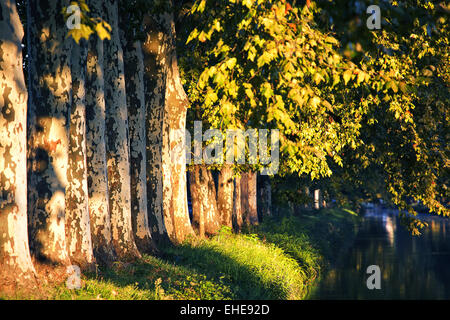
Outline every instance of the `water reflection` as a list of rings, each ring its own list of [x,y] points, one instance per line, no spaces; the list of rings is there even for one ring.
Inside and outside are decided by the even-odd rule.
[[[349,252],[343,256],[336,266],[332,267],[323,277],[317,286],[311,291],[310,299],[450,299],[450,235],[447,231],[450,227],[450,221],[442,218],[425,215],[419,217],[428,222],[429,226],[420,237],[410,235],[406,229],[400,225],[397,211],[380,210],[374,209],[367,211],[361,224],[355,242]],[[366,272],[368,265],[379,265],[382,275],[381,290],[369,290],[366,286],[366,280],[369,276]]]

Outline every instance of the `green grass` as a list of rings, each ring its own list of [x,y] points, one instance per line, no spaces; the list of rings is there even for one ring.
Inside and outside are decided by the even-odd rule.
[[[223,228],[218,235],[210,239],[189,241],[180,246],[161,248],[163,253],[160,257],[144,256],[140,261],[130,264],[117,263],[113,268],[102,270],[99,275],[84,275],[82,288],[78,290],[69,290],[64,285],[46,288],[45,298],[52,299],[235,299],[301,299],[305,297],[311,285],[329,262],[335,260],[339,248],[353,236],[358,217],[350,211],[342,209],[327,209],[314,213],[304,214],[299,217],[292,217],[266,219],[260,226],[251,228],[240,234],[233,234],[228,228]],[[20,298],[34,298],[28,295]]]

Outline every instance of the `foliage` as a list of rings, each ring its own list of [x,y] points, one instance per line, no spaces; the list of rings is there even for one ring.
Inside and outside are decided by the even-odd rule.
[[[367,1],[338,1],[332,4],[328,1],[318,1],[316,18],[323,28],[332,29],[343,46],[343,53],[356,63],[364,66],[381,77],[379,82],[374,82],[370,95],[374,97],[367,114],[362,123],[361,138],[362,142],[356,150],[345,149],[344,166],[343,171],[335,170],[337,187],[351,181],[367,190],[367,181],[375,182],[370,193],[388,193],[391,200],[401,209],[406,209],[411,215],[416,213],[410,205],[412,200],[421,202],[432,212],[448,216],[449,212],[445,202],[449,195],[448,189],[449,169],[449,122],[448,106],[450,105],[449,84],[450,67],[448,9],[444,3],[437,4],[429,1],[399,1],[379,2],[383,19],[381,31],[369,31],[365,26],[365,7],[374,3]],[[423,223],[405,215],[405,222],[414,234],[418,234]]]
[[[185,53],[181,59],[188,92],[196,118],[200,117],[210,126],[224,130],[228,128],[280,128],[282,166],[280,174],[286,176],[293,172],[299,173],[300,182],[309,184],[305,178],[321,178],[321,189],[337,200],[354,202],[369,201],[382,197],[398,206],[402,213],[405,223],[414,234],[418,234],[425,223],[413,218],[415,212],[411,203],[420,202],[431,211],[448,217],[449,138],[448,133],[450,96],[449,95],[448,6],[427,1],[381,1],[376,3],[380,5],[383,19],[382,30],[369,30],[364,23],[368,16],[364,9],[374,1],[336,1],[321,0],[296,7],[285,1],[241,1],[227,0],[219,1],[197,0],[191,9],[189,18],[193,31],[186,35]],[[288,195],[295,196],[296,190]]]
[[[71,6],[75,6],[79,8],[80,18],[80,24],[79,28],[74,28],[69,30],[66,37],[72,37],[77,44],[79,43],[80,39],[84,39],[88,40],[91,34],[97,34],[101,40],[110,39],[111,26],[105,21],[100,17],[91,17],[89,14],[90,10],[85,0],[79,0],[75,1],[71,1],[69,7],[64,7],[62,12],[66,21],[75,13],[67,10]]]
[[[299,10],[283,0],[271,1],[236,1],[232,0],[212,1],[202,0],[196,1],[191,10],[190,20],[194,28],[187,38],[186,52],[194,52],[182,56],[181,61],[186,81],[187,92],[194,109],[202,111],[196,113],[213,127],[221,130],[237,128],[260,128],[279,129],[283,164],[281,173],[294,172],[301,174],[310,174],[311,178],[330,175],[329,161],[341,163],[340,150],[347,145],[356,147],[361,118],[367,111],[368,102],[349,98],[372,77],[369,73],[350,62],[337,52],[338,42],[330,33],[324,33],[317,29],[312,13],[307,7]]]

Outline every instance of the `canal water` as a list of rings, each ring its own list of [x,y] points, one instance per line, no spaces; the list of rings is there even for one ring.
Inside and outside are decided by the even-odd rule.
[[[325,273],[311,291],[308,297],[310,299],[450,299],[450,220],[439,217],[427,215],[418,216],[430,225],[423,231],[421,236],[413,236],[401,225],[396,210],[373,209],[366,211],[353,244],[340,258],[338,262]],[[366,283],[372,273],[368,274],[366,269],[371,265],[379,266],[381,273],[381,289],[375,289],[369,290]]]

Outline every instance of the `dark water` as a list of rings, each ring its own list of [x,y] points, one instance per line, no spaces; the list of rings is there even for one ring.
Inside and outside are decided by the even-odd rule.
[[[353,245],[347,252],[343,254],[339,262],[326,273],[309,295],[309,299],[450,299],[450,220],[426,215],[419,216],[428,222],[429,226],[419,237],[410,235],[406,229],[400,225],[397,212],[384,210],[372,210],[366,212]],[[369,265],[379,265],[381,272],[381,289],[368,290],[366,281],[370,274],[365,273]]]

